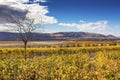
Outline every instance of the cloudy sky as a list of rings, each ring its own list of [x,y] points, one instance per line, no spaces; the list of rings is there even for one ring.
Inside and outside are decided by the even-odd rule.
[[[30,7],[29,8],[29,10],[31,13],[37,19],[41,14],[44,22],[45,32],[64,32],[68,31],[79,32],[79,31],[86,32],[91,32],[100,33],[108,35],[110,34],[118,36],[120,36],[120,0],[0,0],[0,16],[6,13],[7,12],[3,10],[5,10],[13,12],[15,11],[18,14],[25,14],[25,10],[24,6]],[[0,30],[3,31],[7,29],[7,28],[2,26],[2,22],[3,23],[7,22],[1,17],[0,19],[1,25],[0,23]],[[7,7],[4,7],[5,6]]]

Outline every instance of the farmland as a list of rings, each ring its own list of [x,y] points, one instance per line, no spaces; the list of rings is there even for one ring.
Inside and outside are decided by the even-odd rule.
[[[24,54],[24,50],[22,47],[22,42],[11,42],[5,43],[7,42],[1,42],[0,44],[2,45],[0,48],[0,80],[120,80],[120,46],[115,44],[116,43],[110,42],[86,41],[82,42],[78,41],[67,41],[69,42],[61,41],[51,41],[47,42],[38,42],[29,43],[27,50],[27,58],[25,61],[23,54]],[[9,44],[13,44],[11,49],[11,45]],[[5,45],[8,44],[9,46]],[[89,46],[88,44],[89,42]],[[21,43],[21,47],[20,45]]]
[[[79,46],[78,47],[93,46],[119,46],[120,44],[120,40],[115,40],[111,41],[113,40],[107,41],[109,40],[105,41],[95,41],[81,40],[52,40],[50,41],[32,41],[28,42],[28,47],[47,47],[45,46],[52,47],[59,47],[59,46],[63,47],[61,46],[66,47],[74,47],[77,46],[75,47]],[[0,41],[0,47],[23,47],[23,43],[20,41]]]

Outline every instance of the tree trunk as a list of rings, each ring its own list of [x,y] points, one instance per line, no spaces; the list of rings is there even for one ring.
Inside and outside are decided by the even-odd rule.
[[[26,61],[27,58],[27,41],[25,41],[24,44],[24,57]]]

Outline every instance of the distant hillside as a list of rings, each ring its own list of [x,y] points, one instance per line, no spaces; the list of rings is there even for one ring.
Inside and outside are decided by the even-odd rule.
[[[59,32],[57,33],[32,33],[31,41],[32,40],[66,40],[75,39],[86,40],[90,40],[105,39],[116,39],[118,38],[112,35],[106,35],[108,36],[101,34],[94,33],[80,32]],[[15,40],[20,40],[18,37],[18,33],[3,32],[0,32],[0,41],[15,41],[13,40],[17,41]]]

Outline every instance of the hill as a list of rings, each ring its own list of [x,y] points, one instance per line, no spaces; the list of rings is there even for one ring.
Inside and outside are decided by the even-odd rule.
[[[106,35],[94,33],[82,32],[59,32],[57,33],[32,33],[31,41],[32,40],[77,40],[75,39],[80,40],[78,39],[83,40],[96,40],[101,39],[99,40],[106,39],[118,39],[118,37],[111,35]],[[4,32],[0,32],[0,41],[13,41],[20,40],[18,37],[19,34],[18,33]]]

